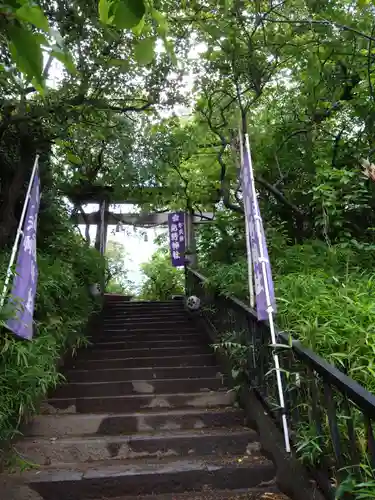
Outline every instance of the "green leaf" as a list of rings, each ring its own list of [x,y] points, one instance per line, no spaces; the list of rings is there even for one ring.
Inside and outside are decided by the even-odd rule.
[[[112,67],[117,67],[121,69],[119,70],[128,71],[129,69],[129,61],[125,59],[110,59],[107,63],[108,65]]]
[[[112,0],[99,0],[98,6],[99,18],[99,19],[102,23],[107,24],[109,23],[109,14],[111,7],[113,3]]]
[[[147,64],[151,63],[154,57],[155,42],[155,38],[149,38],[139,41],[136,45],[134,51],[135,57],[138,62],[143,65],[147,65]]]
[[[72,55],[67,51],[56,46],[51,50],[51,55],[61,62],[66,68],[70,74],[74,74],[76,73],[76,69]]]
[[[145,26],[145,17],[142,17],[141,21],[134,27],[132,29],[133,33],[137,36],[140,36],[144,30]]]
[[[25,21],[48,33],[49,27],[48,21],[40,7],[35,5],[33,6],[27,4],[23,4],[20,8],[16,10],[15,15],[20,20]]]
[[[32,86],[34,87],[39,94],[43,96],[45,93],[44,81],[41,82],[43,83],[39,83],[37,79],[35,78],[34,77],[31,81]]]
[[[77,165],[81,165],[82,163],[81,159],[77,156],[71,153],[67,153],[67,159],[72,163]]]
[[[37,43],[41,46],[49,47],[49,43],[47,39],[43,34],[39,33],[35,33],[34,36],[35,39]]]
[[[167,34],[168,30],[168,23],[166,18],[162,13],[155,9],[153,9],[152,12],[152,16],[158,24],[158,33],[164,36]]]
[[[9,25],[7,28],[7,32],[10,40],[9,44],[9,48],[19,70],[31,79],[35,78],[38,83],[42,85],[43,59],[42,50],[37,38],[32,32],[25,28],[13,25]]]
[[[174,49],[173,43],[168,40],[165,38],[163,38],[163,40],[165,48],[171,59],[172,64],[176,65],[177,63],[177,59],[175,54]]]
[[[119,0],[117,7],[114,14],[114,18],[112,24],[118,28],[123,29],[129,29],[134,27],[138,25],[142,19],[145,13],[145,5],[143,0]]]

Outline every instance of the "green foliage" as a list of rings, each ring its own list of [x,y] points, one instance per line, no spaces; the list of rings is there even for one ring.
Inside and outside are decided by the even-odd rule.
[[[318,240],[307,241],[302,245],[290,245],[282,231],[270,230],[268,236],[278,308],[276,320],[279,326],[343,371],[370,391],[375,393],[373,357],[375,342],[373,327],[375,315],[372,298],[375,291],[373,245],[359,244],[354,240],[332,246]],[[209,278],[207,285],[225,295],[233,295],[247,302],[248,298],[247,265],[244,242],[238,248],[236,259],[229,251],[227,260],[224,252],[220,254],[220,247],[226,249],[236,224],[236,218],[230,216],[227,220],[229,235],[215,227],[209,231],[206,227],[200,230],[198,246],[201,252],[202,272]],[[306,390],[306,396],[301,398],[299,410],[301,425],[296,429],[297,455],[306,465],[315,467],[324,466],[323,456],[332,454],[328,419],[322,415],[322,436],[318,436],[315,425],[309,424],[307,403],[309,397]],[[348,479],[341,483],[337,491],[337,498],[345,498],[344,492],[355,492],[357,498],[371,498],[373,487],[371,468],[367,461],[367,447],[362,415],[352,407],[353,424],[356,440],[363,462],[347,469]],[[246,367],[241,338],[241,332],[228,333],[215,347],[225,351],[234,364],[236,372],[246,376]],[[341,436],[348,441],[347,418],[340,411],[341,407],[340,398],[337,398],[338,422]],[[349,464],[350,458],[345,455],[344,462]],[[213,262],[212,255],[216,255],[217,261]],[[341,471],[341,477],[345,476],[346,471]],[[220,219],[216,225],[223,224]]]
[[[132,284],[127,277],[128,272],[125,263],[125,259],[127,254],[125,248],[122,244],[112,240],[109,240],[107,244],[106,253],[105,258],[106,256],[106,291],[114,293],[129,294]]]
[[[353,244],[329,246],[317,240],[300,245],[288,246],[278,244],[278,249],[271,253],[278,308],[277,323],[286,331],[290,332],[323,357],[363,385],[370,391],[375,392],[375,370],[372,353],[375,348],[375,338],[373,330],[375,315],[372,300],[375,289],[375,281],[373,270],[375,264],[372,247],[359,248]],[[227,295],[232,295],[248,301],[247,261],[243,251],[242,257],[238,257],[235,262],[226,263],[210,260],[210,253],[206,254],[204,260],[204,272],[209,276],[208,285]],[[276,246],[271,243],[270,248]]]
[[[234,389],[239,390],[243,385],[248,383],[249,376],[248,369],[248,359],[251,349],[247,342],[247,332],[243,331],[227,332],[221,335],[217,341],[213,346],[214,350],[223,353],[231,363],[231,374],[234,384]]]
[[[140,64],[146,65],[152,62],[154,56],[155,40],[154,38],[146,38],[139,41],[135,46],[135,57]]]
[[[140,23],[145,13],[145,5],[143,0],[99,0],[98,8],[99,10],[99,20],[105,24],[109,24],[122,29],[127,29],[132,28]]]
[[[20,340],[3,328],[0,343],[0,441],[4,442],[12,438],[17,432],[22,421],[37,411],[39,404],[49,390],[62,381],[59,371],[59,364],[64,353],[69,349],[73,354],[76,349],[86,344],[85,329],[88,317],[101,305],[89,297],[89,285],[100,281],[101,274],[104,270],[104,261],[94,249],[87,247],[80,236],[70,225],[67,219],[67,212],[61,208],[49,207],[40,213],[40,237],[38,243],[38,258],[39,274],[35,312],[36,334],[31,342]],[[3,279],[8,262],[9,254],[1,253],[1,276]],[[47,234],[43,232],[53,220],[55,231]],[[4,315],[1,319],[3,325],[5,320]]]
[[[142,264],[141,268],[145,276],[145,281],[143,282],[140,294],[140,298],[144,300],[169,300],[172,295],[184,294],[184,272],[181,270],[173,267],[171,264],[169,253],[162,249],[158,249],[153,255],[149,262]]]
[[[356,478],[352,475],[349,475],[340,485],[336,491],[335,500],[340,500],[345,498],[347,494],[351,495],[355,495],[355,500],[370,500],[374,498],[375,492],[375,481],[370,479],[369,481],[358,482]],[[368,477],[371,477],[370,473]]]
[[[371,302],[374,286],[375,169],[370,175],[375,146],[374,42],[373,13],[370,1],[319,1],[289,0],[269,7],[267,2],[135,0],[62,1],[0,0],[1,55],[0,84],[2,103],[0,110],[0,179],[1,183],[0,246],[9,245],[29,167],[23,158],[31,158],[41,146],[50,157],[50,144],[55,143],[54,158],[45,170],[71,200],[78,214],[86,199],[101,193],[106,185],[115,199],[137,198],[144,209],[216,211],[217,222],[199,228],[198,249],[200,265],[209,277],[209,285],[248,301],[245,236],[238,171],[239,164],[238,125],[241,111],[242,124],[249,133],[261,209],[267,230],[277,294],[280,325],[370,389],[374,391],[372,356],[375,341],[371,328],[374,319]],[[88,250],[70,230],[70,242],[64,243],[65,226],[52,199],[52,210],[41,219],[41,266],[48,269],[40,286],[47,286],[48,277],[60,279],[58,262],[65,262],[69,285],[51,285],[38,299],[41,318],[50,310],[67,312],[74,279],[83,287],[94,263],[84,257]],[[160,251],[143,267],[146,278],[142,292],[144,298],[162,299],[183,291],[183,274],[170,266],[167,253]],[[43,84],[43,52],[55,57],[67,67],[58,84],[37,95]],[[318,453],[312,429],[301,429],[301,455],[315,463]],[[226,338],[226,346],[238,355],[238,339]],[[177,118],[179,104],[192,111],[189,117]],[[123,291],[123,281],[111,281],[107,289]],[[364,178],[359,167],[367,157],[369,168]],[[193,78],[195,86],[186,88],[184,82]],[[149,197],[147,188],[158,190]]]
[[[0,25],[3,30],[2,38],[7,42],[11,56],[19,71],[25,75],[29,81],[33,81],[41,89],[44,83],[43,66],[43,53],[48,52],[50,56],[55,57],[61,61],[72,73],[75,69],[70,55],[61,44],[60,38],[56,39],[54,31],[50,27],[49,22],[41,7],[31,0],[15,0],[13,1],[0,2]],[[0,70],[4,71],[4,67]]]
[[[158,10],[154,8],[152,1],[140,0],[99,0],[98,7],[100,21],[104,24],[120,29],[131,29],[134,35],[138,37],[142,35],[147,37],[138,41],[135,46],[134,54],[135,58],[142,66],[151,63],[155,56],[155,47],[156,37],[148,37],[152,29],[153,24],[156,28],[157,35],[163,40],[165,49],[174,62],[175,60],[173,46],[167,38],[168,30],[168,25],[166,17]]]

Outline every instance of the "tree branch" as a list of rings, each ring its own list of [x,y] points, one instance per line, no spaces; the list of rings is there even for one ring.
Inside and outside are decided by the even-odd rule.
[[[284,196],[282,192],[278,190],[275,186],[271,184],[262,177],[260,176],[255,176],[255,182],[256,182],[267,190],[268,192],[272,193],[275,198],[289,208],[295,213],[299,215],[304,217],[305,215],[300,208],[292,203]]]
[[[324,20],[300,20],[296,21],[285,19],[274,19],[268,18],[264,21],[269,22],[283,24],[319,25],[328,26],[334,26],[343,30],[344,31],[350,31],[357,34],[359,36],[368,40],[375,41],[374,35],[369,35],[349,26],[338,23],[334,21]]]

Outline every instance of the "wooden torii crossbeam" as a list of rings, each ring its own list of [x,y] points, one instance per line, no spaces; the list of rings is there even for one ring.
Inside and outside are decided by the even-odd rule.
[[[137,213],[139,214],[129,213],[121,214],[112,212],[108,212],[106,219],[106,223],[109,225],[116,225],[120,223],[128,225],[143,227],[149,227],[168,224],[168,213]],[[71,219],[74,224],[79,225],[100,225],[101,215],[100,211],[88,213],[84,216],[80,213],[72,215]],[[201,214],[194,213],[192,223],[194,224],[211,223],[214,219],[214,214],[211,212],[205,212]]]

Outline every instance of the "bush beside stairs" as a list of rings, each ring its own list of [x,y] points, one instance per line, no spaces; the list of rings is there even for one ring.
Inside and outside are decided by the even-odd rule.
[[[2,476],[3,488],[9,487],[6,500],[95,500],[114,499],[118,500],[145,499],[215,499],[288,500],[276,490],[274,465],[262,455],[256,432],[244,425],[244,413],[234,406],[233,393],[228,390],[207,339],[193,324],[180,301],[162,302],[128,302],[121,297],[108,295],[102,313],[92,331],[92,346],[80,351],[72,364],[65,369],[67,383],[58,388],[43,404],[41,412],[28,427],[26,434],[16,445],[17,453],[30,463],[38,465],[24,471]]]

